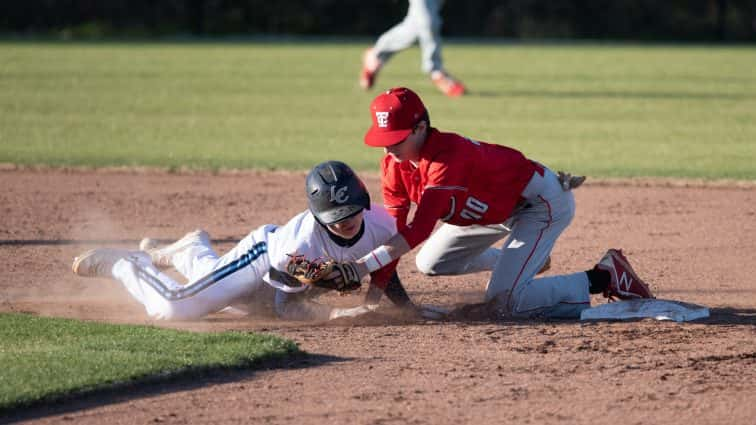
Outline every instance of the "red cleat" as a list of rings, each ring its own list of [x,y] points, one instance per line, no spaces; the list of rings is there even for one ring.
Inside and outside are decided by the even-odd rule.
[[[466,88],[462,83],[443,71],[434,71],[431,75],[432,82],[441,92],[450,97],[458,97],[464,95],[466,92]]]
[[[363,53],[362,64],[359,81],[360,86],[365,90],[369,90],[373,87],[378,72],[382,64],[378,58],[376,57],[372,48],[369,48]]]
[[[620,250],[610,249],[599,262],[595,268],[606,271],[610,273],[610,283],[603,295],[611,300],[622,299],[655,298],[650,289],[638,276],[634,271],[626,258]]]

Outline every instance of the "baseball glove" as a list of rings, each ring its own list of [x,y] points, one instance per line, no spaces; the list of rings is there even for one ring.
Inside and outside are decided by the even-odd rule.
[[[354,267],[351,263],[343,263],[330,259],[322,259],[308,260],[303,255],[289,254],[290,259],[286,265],[286,273],[304,285],[310,285],[327,289],[335,290],[342,293],[352,291],[360,288],[361,284],[358,274]]]
[[[574,176],[568,172],[558,171],[557,175],[560,183],[564,191],[568,191],[579,187],[586,181],[586,176]]]

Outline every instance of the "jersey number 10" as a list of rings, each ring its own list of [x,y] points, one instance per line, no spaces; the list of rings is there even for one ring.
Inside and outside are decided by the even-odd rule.
[[[468,197],[466,201],[465,206],[460,213],[460,217],[464,219],[473,220],[480,220],[485,212],[488,210],[489,206],[485,203],[473,197]]]

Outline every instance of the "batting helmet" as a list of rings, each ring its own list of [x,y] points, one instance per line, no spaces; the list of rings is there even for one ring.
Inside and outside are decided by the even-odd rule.
[[[370,209],[370,197],[366,187],[349,166],[339,161],[327,161],[317,165],[311,170],[306,179],[306,190],[309,208],[317,220],[323,224],[332,224],[345,219],[365,209]]]

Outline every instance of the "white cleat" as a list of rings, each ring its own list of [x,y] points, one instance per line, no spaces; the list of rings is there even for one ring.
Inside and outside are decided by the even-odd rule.
[[[158,248],[160,242],[156,239],[145,237],[140,241],[139,246],[139,250],[142,251],[149,251]]]
[[[158,249],[158,244],[156,240],[151,238],[145,238],[139,243],[140,250],[145,251],[150,257],[153,264],[158,267],[167,268],[173,267],[173,256],[193,245],[199,243],[205,245],[210,245],[210,238],[208,233],[203,230],[196,230],[188,233],[180,239],[173,243]]]
[[[87,277],[112,277],[112,268],[117,261],[135,253],[132,251],[123,249],[103,248],[88,250],[76,257],[72,265],[72,272],[80,276]]]

